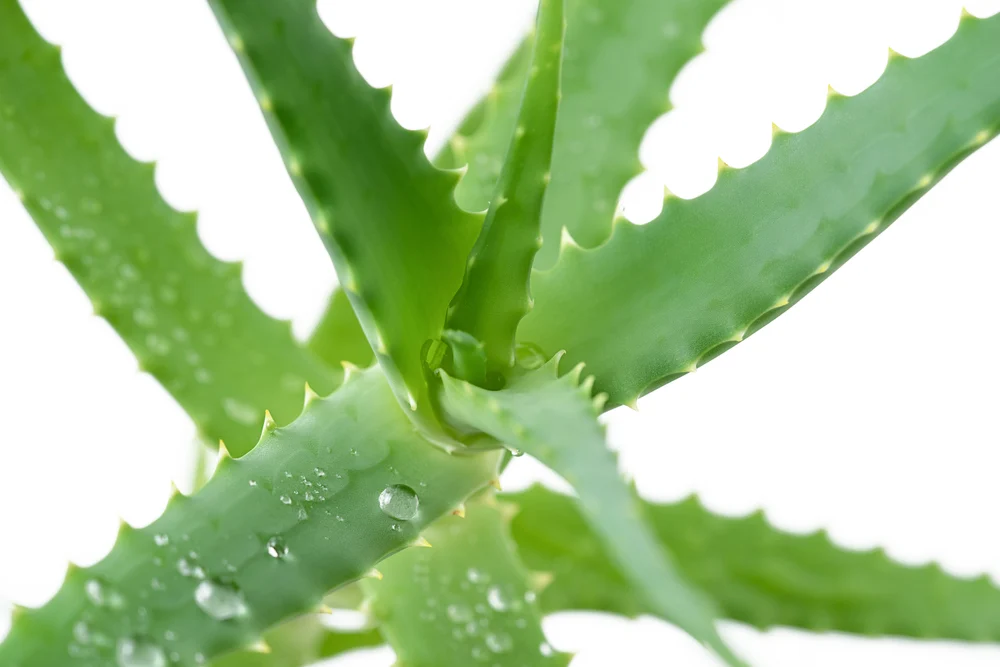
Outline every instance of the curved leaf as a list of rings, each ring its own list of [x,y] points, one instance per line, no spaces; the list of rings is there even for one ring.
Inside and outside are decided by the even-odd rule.
[[[351,41],[335,38],[318,17],[315,0],[212,0],[212,6],[246,72],[294,182],[308,208],[367,337],[400,402],[423,425],[432,430],[436,423],[428,402],[421,355],[426,340],[439,338],[449,301],[460,286],[466,258],[481,224],[481,217],[464,212],[454,202],[453,191],[459,176],[433,167],[422,152],[426,134],[403,130],[391,116],[389,91],[371,89],[353,65]]]
[[[140,664],[138,655],[153,665],[167,664],[191,667],[231,650],[255,646],[264,630],[279,622],[317,607],[328,590],[363,576],[378,561],[414,542],[425,525],[451,510],[494,477],[498,461],[496,454],[452,456],[414,434],[412,424],[398,408],[387,382],[376,369],[352,376],[328,398],[312,400],[299,418],[287,427],[266,426],[260,444],[243,458],[223,460],[210,483],[192,497],[175,496],[159,519],[143,529],[124,527],[112,552],[93,567],[71,569],[59,593],[40,609],[18,611],[9,635],[0,646],[0,664],[33,667],[121,664]],[[395,520],[380,509],[379,494],[397,483],[419,490],[419,511],[408,521]]]
[[[327,394],[339,383],[339,372],[332,372],[293,339],[290,324],[269,318],[248,297],[242,287],[240,265],[220,262],[207,252],[197,239],[195,214],[175,212],[161,199],[153,180],[153,165],[136,163],[117,143],[113,121],[91,110],[69,82],[61,66],[60,50],[37,35],[15,0],[0,0],[0,172],[14,189],[56,253],[93,302],[95,312],[106,319],[134,352],[142,368],[154,376],[181,404],[211,443],[223,439],[235,454],[246,453],[256,440],[267,408],[284,425],[301,411],[304,382]]]
[[[464,279],[448,310],[447,327],[465,332],[483,343],[490,372],[502,374],[514,366],[514,339],[518,323],[530,308],[529,281],[534,256],[540,246],[541,210],[549,181],[554,132],[560,96],[560,77],[565,27],[564,0],[541,0],[538,12],[535,43],[530,66],[530,75],[504,167],[479,236],[467,261]]]
[[[566,349],[569,363],[585,361],[612,404],[625,404],[721,353],[783,312],[883,230],[956,164],[1000,131],[1000,16],[979,20],[966,16],[952,40],[919,59],[892,58],[882,79],[854,98],[832,96],[822,117],[802,133],[778,135],[769,153],[745,170],[723,170],[714,189],[692,201],[667,198],[661,216],[643,227],[620,221],[608,243],[592,250],[566,245],[555,268],[531,277],[536,307],[522,322],[518,338],[551,352]]]
[[[966,579],[946,574],[936,563],[916,568],[891,561],[883,550],[854,551],[835,546],[824,530],[808,535],[788,534],[772,526],[760,511],[738,519],[714,515],[694,497],[670,505],[643,501],[643,511],[660,542],[669,548],[683,574],[713,599],[725,617],[761,628],[788,626],[810,630],[990,642],[1000,642],[1000,588],[986,576]],[[577,501],[537,485],[521,493],[505,495],[503,499],[521,508],[510,526],[520,555],[529,567],[554,576],[539,598],[546,612],[573,609],[601,610],[631,616],[655,611],[611,563],[599,536],[590,528]]]
[[[580,367],[562,377],[557,376],[560,354],[541,367],[516,378],[502,391],[490,391],[450,377],[442,371],[438,373],[442,381],[441,404],[451,418],[479,429],[511,447],[531,454],[563,476],[579,494],[583,514],[619,570],[655,613],[672,622],[711,648],[731,666],[744,665],[724,643],[714,625],[715,610],[709,599],[686,582],[662,544],[657,542],[644,519],[635,495],[619,474],[614,454],[606,447],[603,427],[596,421],[604,397],[591,398],[592,379],[579,383]]]

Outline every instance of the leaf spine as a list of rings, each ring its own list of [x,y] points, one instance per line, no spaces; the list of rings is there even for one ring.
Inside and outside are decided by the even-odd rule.
[[[277,426],[275,421],[269,410],[265,410],[264,422],[263,423],[262,437],[275,430]]]
[[[314,402],[320,399],[318,395],[312,388],[307,381],[304,386],[304,408],[306,408]]]

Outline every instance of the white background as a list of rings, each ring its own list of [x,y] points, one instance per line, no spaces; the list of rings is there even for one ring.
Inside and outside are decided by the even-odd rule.
[[[1000,580],[998,381],[997,253],[1000,249],[1000,145],[996,141],[965,162],[875,242],[786,315],[720,359],[640,401],[640,412],[618,411],[610,416],[612,439],[645,496],[667,501],[697,490],[712,509],[735,516],[763,506],[777,526],[803,533],[825,525],[840,544],[856,549],[883,544],[896,559],[915,564],[934,559],[961,576],[987,572]],[[67,560],[92,564],[111,547],[119,516],[142,526],[163,511],[171,480],[187,489],[194,448],[192,423],[152,378],[138,373],[134,359],[107,324],[98,318],[5,184],[0,183],[0,586],[0,601],[41,604],[57,589]],[[222,258],[246,260],[246,288],[266,312],[293,320],[299,336],[309,333],[335,278],[283,168],[237,65],[202,0],[25,0],[30,15],[47,38],[62,45],[69,76],[98,111],[119,117],[118,135],[136,158],[158,161],[157,182],[173,206],[201,211],[199,231],[209,249]],[[717,154],[734,166],[746,166],[768,150],[771,123],[799,131],[821,115],[828,85],[853,95],[879,77],[889,47],[914,57],[943,42],[957,27],[960,2],[737,0],[715,19],[704,38],[708,50],[685,69],[670,94],[676,108],[652,127],[640,155],[651,172],[627,189],[625,215],[642,223],[657,214],[663,182],[678,196],[695,197],[713,185]],[[432,127],[430,150],[436,150],[469,105],[488,88],[494,72],[531,20],[535,0],[344,0],[320,4],[337,35],[356,35],[358,66],[373,85],[394,84],[393,111],[407,128]],[[764,633],[725,623],[725,634],[758,666],[937,665],[960,667],[1000,664],[1000,648],[896,640],[869,640],[782,630]],[[716,664],[679,632],[651,618],[632,621],[591,614],[559,614],[546,622],[556,647],[580,652],[573,666]],[[382,650],[334,664],[389,665],[392,654]],[[1000,1],[986,0],[967,7],[980,16],[1000,11]],[[526,463],[506,481],[512,489],[538,471]]]

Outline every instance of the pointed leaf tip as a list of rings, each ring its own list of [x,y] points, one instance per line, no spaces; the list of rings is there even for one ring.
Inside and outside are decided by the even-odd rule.
[[[275,421],[269,410],[265,410],[264,422],[263,425],[262,436],[267,434],[277,428],[276,422]]]

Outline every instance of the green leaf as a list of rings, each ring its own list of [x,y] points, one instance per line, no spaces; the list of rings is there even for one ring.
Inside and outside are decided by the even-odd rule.
[[[294,340],[288,323],[273,320],[254,305],[242,288],[239,265],[219,262],[197,240],[195,214],[175,212],[161,198],[154,183],[153,165],[136,163],[117,143],[113,121],[91,110],[69,82],[61,66],[60,49],[44,41],[34,30],[15,0],[0,0],[0,170],[65,265],[90,298],[96,312],[107,320],[137,356],[141,368],[153,375],[190,414],[205,437],[211,441],[224,440],[234,454],[244,454],[255,442],[267,408],[282,425],[300,413],[306,380],[321,393],[330,393],[340,378]]]
[[[211,481],[193,497],[175,496],[161,517],[142,530],[124,526],[111,553],[91,568],[71,568],[59,593],[40,609],[19,611],[7,639],[0,645],[0,664],[36,667],[112,664],[118,656],[146,657],[149,664],[190,667],[231,650],[253,646],[268,627],[319,606],[326,591],[361,577],[381,559],[413,543],[428,523],[450,511],[496,476],[497,454],[453,456],[417,437],[382,375],[375,369],[350,376],[334,394],[308,404],[300,417],[287,427],[267,426],[259,445],[243,458],[223,460]],[[379,497],[385,489],[401,483],[417,491],[420,507],[410,521],[395,520],[380,509]]]
[[[552,179],[545,200],[542,218],[543,247],[534,260],[537,268],[549,268],[557,259],[563,226],[584,247],[593,247],[608,239],[619,194],[626,183],[643,170],[636,155],[648,125],[670,108],[667,91],[681,68],[702,50],[701,33],[726,0],[566,0],[567,27],[562,82],[562,94],[552,160]],[[499,178],[508,140],[515,127],[521,86],[528,74],[528,44],[523,44],[513,55],[491,92],[470,114],[438,158],[438,164],[450,167],[470,166],[457,189],[457,201],[468,210],[485,210]]]
[[[644,519],[637,498],[619,474],[615,455],[605,446],[604,429],[596,420],[604,397],[591,398],[592,377],[579,383],[580,367],[562,377],[557,376],[560,354],[542,367],[516,378],[502,391],[490,391],[453,378],[440,370],[438,374],[442,382],[441,405],[449,416],[483,431],[511,447],[531,454],[563,476],[579,494],[583,514],[623,575],[643,597],[648,607],[707,645],[731,665],[743,664],[723,642],[714,625],[715,610],[708,598],[687,583],[677,570],[670,555],[656,539]]]
[[[345,292],[337,286],[334,291],[320,321],[308,340],[308,348],[332,367],[338,367],[345,361],[362,368],[370,366],[374,360],[374,355]]]
[[[212,6],[246,72],[294,182],[309,211],[369,341],[401,404],[417,412],[411,416],[432,430],[435,424],[429,404],[421,354],[425,341],[439,337],[449,301],[460,286],[466,258],[481,224],[481,216],[465,213],[454,202],[453,191],[459,175],[434,168],[422,153],[426,134],[400,128],[389,111],[390,91],[371,89],[353,65],[351,41],[336,38],[319,19],[315,0],[212,0]]]
[[[694,200],[667,199],[661,216],[643,227],[620,221],[609,241],[593,251],[566,246],[555,268],[531,277],[536,307],[522,322],[518,339],[537,344],[549,352],[566,349],[568,362],[585,361],[612,404],[625,404],[721,353],[784,311],[884,229],[954,166],[1000,130],[1000,16],[982,20],[964,17],[955,38],[919,59],[892,58],[882,79],[854,98],[832,96],[821,119],[800,134],[779,134],[767,156],[744,170],[723,170],[714,189]]]
[[[466,332],[484,344],[489,371],[503,375],[514,366],[514,341],[517,325],[530,308],[529,280],[534,257],[540,246],[541,212],[546,190],[551,177],[550,168],[555,127],[560,95],[560,77],[565,26],[562,0],[541,0],[538,11],[535,42],[528,79],[516,127],[485,221],[467,262],[464,279],[448,310],[447,328]]]
[[[528,573],[515,555],[503,509],[489,498],[468,502],[465,519],[454,515],[440,520],[423,533],[432,548],[411,549],[388,560],[381,569],[385,577],[380,581],[365,581],[365,588],[372,594],[372,609],[381,622],[380,629],[395,650],[399,667],[462,667],[483,662],[521,667],[566,667],[570,656],[556,653],[546,641],[541,625],[541,615],[535,600],[535,592],[528,583]]]
[[[987,642],[1000,642],[1000,590],[986,575],[970,580],[946,574],[936,563],[916,568],[891,561],[882,550],[852,551],[834,545],[824,530],[806,536],[783,532],[770,525],[761,511],[737,519],[714,515],[694,497],[672,504],[643,503],[644,513],[661,541],[673,554],[680,571],[712,597],[726,617],[761,628],[788,626],[817,631],[829,630],[870,635],[897,635],[929,639],[952,639]],[[553,581],[543,592],[540,599],[546,612],[570,609],[602,610],[631,616],[654,611],[610,563],[600,539],[588,526],[577,501],[537,485],[521,493],[503,496],[521,509],[511,524],[520,555],[531,569],[553,574]]]

